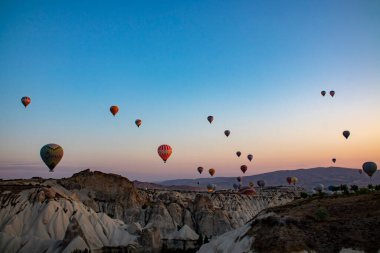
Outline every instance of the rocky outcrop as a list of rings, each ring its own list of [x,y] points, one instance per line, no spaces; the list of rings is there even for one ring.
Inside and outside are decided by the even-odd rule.
[[[379,252],[380,248],[380,193],[373,193],[365,195],[337,196],[323,197],[314,197],[304,200],[299,200],[283,206],[266,209],[245,225],[222,235],[201,247],[198,253],[227,253],[231,252],[238,253],[253,253],[270,252],[277,253],[306,252]]]

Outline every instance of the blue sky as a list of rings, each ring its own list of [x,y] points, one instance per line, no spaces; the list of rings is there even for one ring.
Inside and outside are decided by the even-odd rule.
[[[183,177],[195,177],[196,166],[215,167],[218,175],[231,176],[238,174],[240,165],[247,161],[237,160],[233,155],[238,148],[245,154],[253,153],[255,157],[247,173],[254,174],[271,170],[330,165],[331,156],[336,156],[341,166],[358,167],[367,159],[380,162],[380,118],[380,52],[380,1],[104,1],[0,1],[0,170],[1,177],[26,176],[67,176],[74,172],[87,167],[120,173],[133,179],[148,180]],[[59,143],[65,150],[65,155],[54,175],[49,174],[40,160],[39,150],[45,143]],[[164,143],[170,144],[175,151],[165,167],[156,154],[157,146]],[[353,133],[350,145],[342,144],[341,131],[350,129]],[[337,91],[335,99],[323,98],[318,93],[323,89]],[[25,111],[20,103],[20,97],[28,95],[33,101]],[[112,104],[120,106],[120,112],[114,119],[108,111]],[[210,114],[215,116],[215,123],[209,126],[205,118]],[[133,125],[136,118],[144,120],[139,130]],[[224,138],[223,133],[226,128],[232,131],[230,138]]]

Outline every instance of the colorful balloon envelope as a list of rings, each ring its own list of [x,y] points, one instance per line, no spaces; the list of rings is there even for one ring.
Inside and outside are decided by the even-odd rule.
[[[247,171],[248,167],[246,165],[242,165],[240,168],[243,173],[245,173]]]
[[[119,110],[118,106],[113,105],[113,106],[110,107],[110,111],[113,115],[114,117],[118,112]]]
[[[358,169],[359,174],[362,174],[363,170],[362,169]]]
[[[252,161],[253,157],[252,153],[251,155],[250,153],[247,157],[249,161]]]
[[[164,144],[160,146],[159,146],[157,151],[159,155],[164,162],[165,164],[166,162],[171,155],[172,153],[172,149],[169,145],[165,144]]]
[[[373,162],[365,162],[362,166],[364,172],[370,177],[374,176],[373,175],[377,170],[377,164]]]
[[[321,95],[324,96],[326,95],[326,91],[322,90],[324,91],[321,91]]]
[[[210,170],[209,168],[209,173],[212,177],[215,173],[215,169],[211,168]]]
[[[30,97],[25,96],[21,98],[21,101],[25,108],[29,105],[31,101]]]
[[[227,138],[230,134],[230,130],[225,130],[224,133]]]
[[[334,97],[335,93],[335,91],[331,90],[333,91],[329,91],[331,92],[329,93],[331,97]]]
[[[142,120],[138,119],[135,121],[136,126],[139,127],[141,126],[142,122]]]
[[[332,161],[334,163],[336,163],[336,158],[333,158]]]
[[[292,183],[292,178],[291,177],[287,177],[286,180],[289,185]]]
[[[204,169],[203,167],[198,167],[197,170],[199,173],[199,174],[203,174],[202,173]]]
[[[208,116],[207,119],[211,125],[212,121],[213,123],[214,117],[213,116]]]
[[[346,130],[343,132],[343,136],[347,139],[348,139],[350,135],[350,131]]]
[[[208,192],[214,192],[216,189],[216,185],[214,184],[208,184],[207,187]]]
[[[264,180],[259,180],[258,179],[257,184],[259,187],[264,187],[266,183]]]
[[[253,188],[254,186],[254,184],[251,180],[249,183],[249,187]]]
[[[298,182],[298,178],[296,177],[292,177],[291,179],[291,183],[294,185]]]
[[[55,144],[51,143],[46,145],[41,148],[40,153],[41,158],[43,161],[47,166],[51,172],[53,172],[55,167],[56,167],[61,160],[63,156],[64,152],[62,147],[57,144]]]
[[[241,152],[239,151],[237,151],[236,154],[239,158],[241,156]]]

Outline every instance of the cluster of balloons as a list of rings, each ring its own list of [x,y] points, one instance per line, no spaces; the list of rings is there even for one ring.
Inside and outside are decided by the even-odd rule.
[[[119,107],[115,105],[114,105],[110,107],[110,112],[111,112],[113,116],[117,116],[116,115],[119,111]],[[136,126],[139,127],[141,126],[142,122],[142,120],[140,119],[136,119],[135,122]]]
[[[298,182],[298,178],[296,177],[287,177],[286,180],[289,185],[292,184],[294,185]]]
[[[335,91],[331,90],[329,93],[331,97],[334,97],[335,93]],[[321,93],[322,96],[325,96],[326,95],[326,91],[324,90],[322,90]]]

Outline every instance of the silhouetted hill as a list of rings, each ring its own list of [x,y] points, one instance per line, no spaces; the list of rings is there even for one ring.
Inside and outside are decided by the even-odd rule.
[[[256,185],[257,180],[266,180],[266,186],[272,186],[287,185],[286,177],[296,176],[299,180],[297,185],[309,189],[313,188],[317,184],[323,183],[326,187],[329,185],[335,185],[346,184],[350,185],[355,184],[361,186],[368,185],[370,181],[369,177],[364,172],[360,174],[358,169],[343,168],[337,167],[320,167],[316,168],[291,170],[284,170],[248,176],[243,176],[243,184],[246,185],[251,181]],[[162,185],[183,185],[196,186],[198,181],[201,187],[205,187],[208,183],[217,184],[218,189],[231,188],[234,183],[237,183],[236,177],[216,177],[212,178],[181,179],[158,182]],[[380,184],[380,176],[378,171],[372,178],[372,184]],[[241,176],[243,173],[237,173],[237,176]]]

